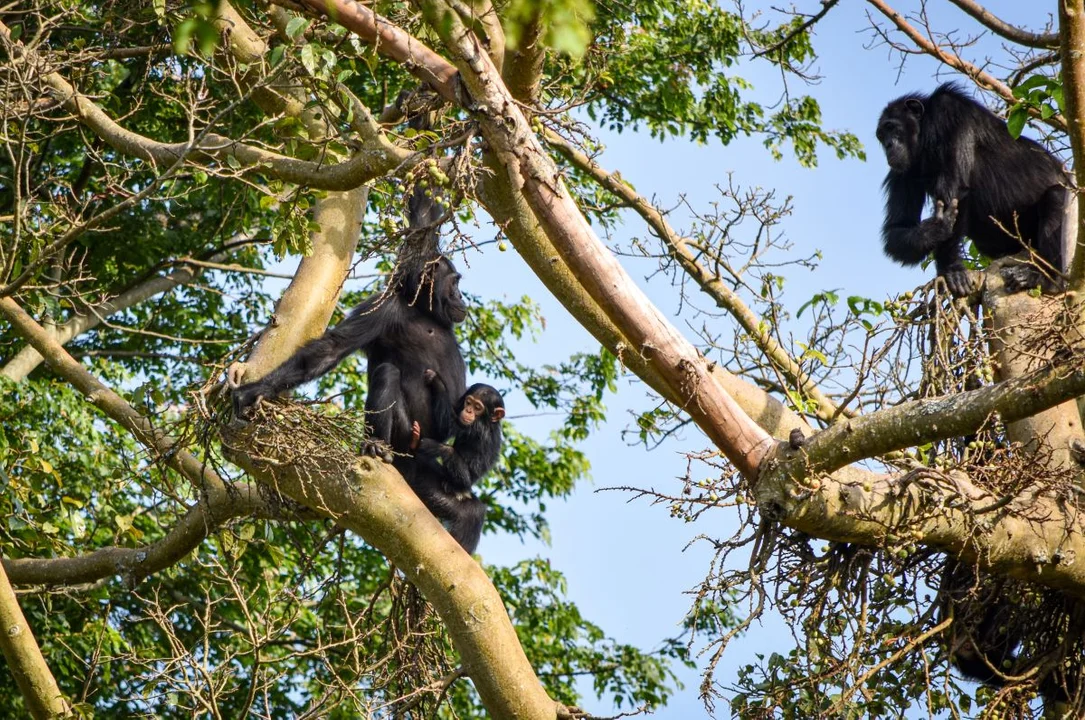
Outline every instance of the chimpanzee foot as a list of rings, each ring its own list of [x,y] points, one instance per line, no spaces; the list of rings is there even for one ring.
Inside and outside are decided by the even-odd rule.
[[[1054,281],[1034,265],[1022,264],[1004,267],[1000,273],[1005,285],[1007,293],[1011,294],[1039,288],[1041,292],[1052,294],[1060,292],[1064,289],[1064,284],[1061,278]]]
[[[386,444],[379,440],[370,439],[363,442],[360,451],[360,455],[381,459],[383,462],[391,464],[393,461],[393,456],[391,448]]]
[[[948,271],[942,277],[950,293],[955,297],[966,297],[979,289],[979,280],[977,274],[965,269]]]

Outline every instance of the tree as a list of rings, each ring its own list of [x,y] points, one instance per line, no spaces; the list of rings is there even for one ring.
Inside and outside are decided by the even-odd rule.
[[[815,165],[819,151],[862,156],[856,136],[822,129],[818,101],[789,91],[770,109],[747,98],[735,61],[770,63],[790,84],[808,79],[816,26],[837,4],[827,0],[816,14],[767,19],[711,4],[421,0],[410,5],[306,0],[278,4],[70,3],[0,11],[4,82],[0,278],[5,516],[0,613],[39,640],[2,645],[19,685],[4,685],[5,699],[44,718],[86,708],[107,716],[446,714],[549,718],[576,714],[575,676],[586,674],[621,706],[661,705],[674,689],[672,662],[690,662],[681,638],[650,654],[612,641],[561,597],[562,577],[541,559],[487,572],[454,543],[390,467],[358,456],[363,388],[356,358],[320,383],[341,405],[272,404],[249,426],[231,422],[221,370],[239,360],[249,380],[270,370],[358,298],[338,296],[358,254],[387,271],[403,238],[402,199],[419,184],[450,199],[451,249],[470,246],[469,225],[484,217],[601,346],[552,369],[515,361],[505,343],[535,332],[541,320],[530,300],[474,307],[464,338],[472,370],[521,389],[532,404],[566,414],[564,429],[544,443],[511,431],[504,464],[486,486],[492,524],[518,534],[545,535],[544,499],[566,493],[588,469],[577,446],[604,417],[603,398],[622,371],[637,375],[660,401],[636,420],[644,444],[692,423],[712,445],[689,461],[716,476],[659,499],[692,522],[709,507],[734,506],[741,522],[698,594],[687,624],[714,652],[702,690],[709,705],[720,689],[712,673],[720,652],[769,606],[794,624],[803,646],[745,668],[728,700],[739,715],[883,716],[918,698],[931,713],[1027,713],[1054,664],[1078,670],[1082,537],[1076,511],[1084,439],[1075,398],[1085,394],[1078,329],[1085,257],[1076,257],[1064,297],[1007,296],[991,272],[981,297],[951,304],[933,286],[881,300],[823,292],[794,309],[783,300],[781,265],[814,262],[789,256],[772,229],[786,210],[767,195],[726,188],[722,203],[684,232],[601,159],[584,122],[726,143],[743,134],[763,138],[769,153]],[[868,3],[888,20],[873,27],[891,47],[930,54],[1009,104],[1010,129],[1019,132],[1030,117],[1080,154],[1082,4],[1060,2],[1059,35],[1017,29],[969,0],[954,1],[983,28],[1021,46],[1003,80],[964,58],[968,47],[877,0]],[[1011,599],[1024,645],[1001,690],[975,693],[948,668],[948,648],[969,635],[968,609],[988,607],[992,589]],[[656,260],[684,299],[706,298],[726,314],[735,338],[684,335],[649,300],[616,257],[625,252]],[[274,309],[260,282],[273,258],[303,256]],[[627,248],[601,242],[627,209],[651,234]],[[435,93],[433,130],[409,132],[404,109]],[[948,566],[974,578],[952,602],[937,592]],[[751,611],[736,621],[731,605],[746,597]],[[786,340],[800,320],[803,341]]]

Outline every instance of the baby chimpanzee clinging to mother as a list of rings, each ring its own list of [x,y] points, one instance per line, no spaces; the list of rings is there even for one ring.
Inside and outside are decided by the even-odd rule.
[[[433,415],[438,418],[452,415],[453,439],[451,445],[421,437],[421,426],[415,421],[412,427],[413,459],[405,458],[396,464],[414,491],[433,514],[446,525],[450,533],[468,553],[473,553],[479,542],[485,515],[485,506],[472,492],[473,485],[493,468],[499,458],[502,442],[501,421],[505,415],[503,399],[500,393],[491,386],[479,383],[469,387],[452,409],[447,402],[448,393],[441,375],[427,368],[423,378],[433,392]]]
[[[1024,137],[1013,139],[1005,122],[948,82],[929,95],[911,94],[890,102],[881,115],[876,133],[891,168],[884,182],[887,197],[883,236],[885,253],[904,265],[917,265],[933,253],[937,272],[955,296],[965,296],[975,289],[961,258],[961,241],[967,236],[986,257],[999,258],[1031,249],[1031,265],[1008,268],[1004,276],[1011,292],[1041,285],[1047,291],[1059,289],[1070,255],[1063,244],[1062,224],[1070,181],[1061,163],[1037,143]],[[934,215],[921,221],[922,210],[928,196],[934,204]]]

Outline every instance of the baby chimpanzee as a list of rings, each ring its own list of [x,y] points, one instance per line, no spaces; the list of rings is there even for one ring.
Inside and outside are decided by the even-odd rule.
[[[413,461],[398,463],[399,468],[414,491],[435,516],[445,524],[451,534],[469,553],[473,553],[479,541],[485,515],[485,506],[472,492],[473,485],[492,469],[499,457],[502,441],[501,421],[505,415],[503,398],[497,390],[486,384],[471,385],[452,409],[447,405],[448,394],[442,379],[434,370],[425,370],[424,379],[432,391],[434,417],[453,414],[453,445],[421,437],[421,429],[416,421],[412,427],[412,446],[415,450]]]

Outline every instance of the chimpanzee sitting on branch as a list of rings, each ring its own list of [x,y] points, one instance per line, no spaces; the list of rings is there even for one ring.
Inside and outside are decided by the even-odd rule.
[[[449,394],[440,374],[430,369],[425,372],[424,380],[434,391],[434,415],[452,415],[454,428],[452,445],[446,444],[422,437],[420,425],[416,422],[412,425],[414,458],[397,459],[396,465],[417,495],[434,515],[445,524],[450,533],[468,553],[473,553],[478,546],[485,515],[485,506],[472,492],[473,485],[490,471],[499,459],[502,442],[501,420],[505,417],[503,398],[494,387],[480,383],[471,385],[452,409],[444,400]]]
[[[917,265],[933,253],[937,272],[954,296],[965,296],[975,289],[961,258],[962,239],[967,236],[984,256],[996,259],[1031,249],[1031,265],[1008,268],[1004,277],[1011,292],[1038,286],[1049,292],[1059,289],[1069,261],[1061,233],[1069,179],[1061,163],[1036,142],[1023,137],[1013,139],[1005,122],[948,82],[929,95],[911,94],[890,102],[881,115],[876,133],[891,168],[884,182],[887,197],[883,236],[885,253],[904,265]],[[934,204],[934,215],[921,221],[922,210],[928,196]]]

